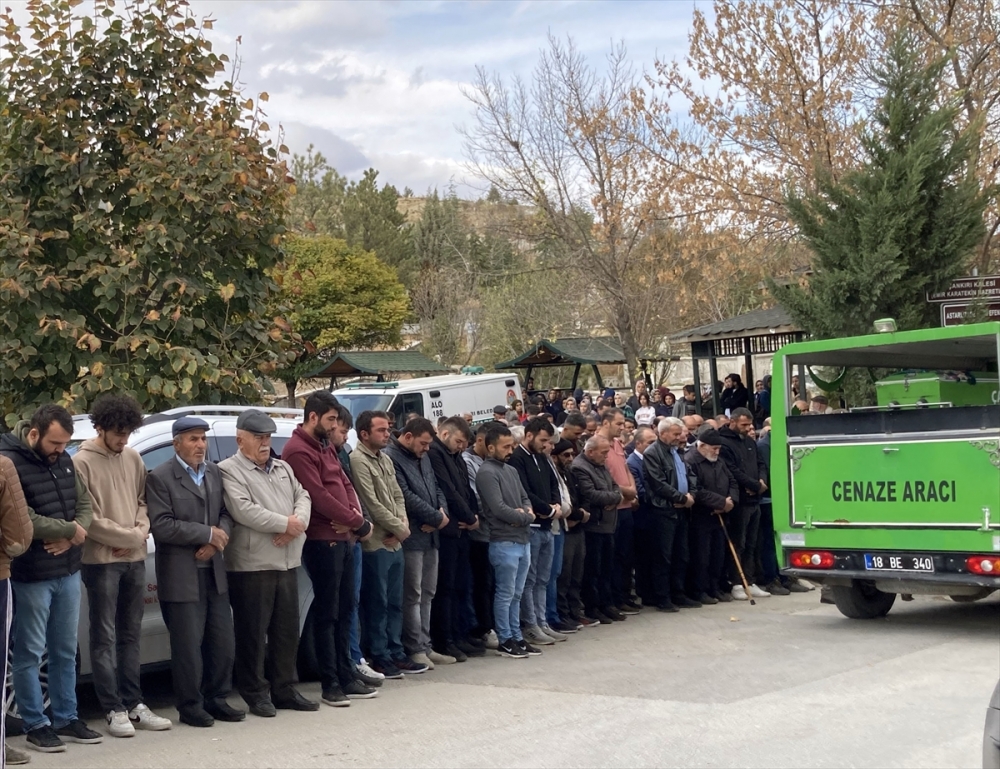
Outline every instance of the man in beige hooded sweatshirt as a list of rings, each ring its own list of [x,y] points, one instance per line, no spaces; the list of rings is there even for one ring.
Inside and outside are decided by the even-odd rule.
[[[84,442],[73,458],[75,469],[90,494],[94,516],[84,547],[82,577],[88,592],[90,649],[95,689],[111,736],[132,737],[137,728],[158,731],[170,729],[172,722],[155,714],[144,704],[140,684],[140,637],[146,590],[145,564],[149,526],[145,497],[146,470],[139,454],[126,445],[131,433],[143,424],[140,405],[128,395],[104,394],[92,404],[90,417],[99,437]]]

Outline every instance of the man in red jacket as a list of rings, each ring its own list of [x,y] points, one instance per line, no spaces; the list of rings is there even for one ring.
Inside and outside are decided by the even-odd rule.
[[[306,400],[303,425],[297,427],[283,449],[282,458],[293,470],[297,479],[310,495],[312,510],[302,557],[313,586],[313,637],[320,670],[323,703],[336,707],[349,705],[351,699],[367,699],[377,696],[377,690],[357,679],[350,653],[350,630],[353,617],[354,583],[353,545],[355,536],[364,539],[371,535],[371,524],[364,519],[357,495],[328,437],[336,428],[339,412],[337,399],[329,391],[317,391]]]

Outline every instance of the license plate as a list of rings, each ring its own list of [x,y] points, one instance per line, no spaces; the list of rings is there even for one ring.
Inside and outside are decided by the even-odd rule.
[[[933,557],[927,556],[900,554],[865,554],[865,566],[867,570],[892,571],[935,572]]]

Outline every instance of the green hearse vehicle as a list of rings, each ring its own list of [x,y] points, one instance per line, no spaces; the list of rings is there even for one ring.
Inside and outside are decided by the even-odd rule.
[[[772,387],[772,494],[778,556],[783,572],[830,586],[839,611],[852,619],[885,616],[898,594],[939,594],[961,601],[974,601],[1000,589],[1000,388],[998,384],[1000,322],[900,332],[888,318],[875,324],[884,332],[861,337],[795,343],[782,348],[775,354]],[[869,377],[868,386],[855,387],[859,402],[830,414],[794,414],[788,385],[794,373],[806,382],[805,371],[824,386],[839,387],[851,373],[855,383]]]

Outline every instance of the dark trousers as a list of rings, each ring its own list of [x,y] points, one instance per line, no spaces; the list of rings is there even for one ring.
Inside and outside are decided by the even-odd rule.
[[[441,536],[439,543],[438,582],[431,609],[431,642],[434,649],[443,653],[448,645],[462,638],[464,634],[460,625],[462,602],[469,577],[469,538],[463,531],[460,537]]]
[[[654,549],[653,545],[651,512],[641,509],[634,512],[634,527],[635,588],[637,594],[646,606],[655,604],[652,574],[652,566]]]
[[[769,584],[779,579],[779,567],[777,558],[772,504],[769,502],[761,504],[760,509],[761,510],[757,541],[757,560],[755,569],[761,586]]]
[[[350,650],[350,637],[353,618],[354,586],[354,564],[353,547],[350,543],[307,540],[303,546],[302,560],[312,583],[314,596],[311,610],[313,639],[320,676],[322,691],[336,690],[346,686],[353,680],[354,668]]]
[[[685,592],[685,580],[689,557],[688,544],[689,511],[676,509],[672,512],[655,511],[651,514],[653,555],[652,562],[653,595],[656,605],[672,604],[672,597],[678,597]]]
[[[476,626],[470,630],[470,634],[479,638],[495,628],[493,609],[495,590],[495,579],[493,569],[489,559],[489,543],[471,540],[469,554],[472,596],[476,619]]]
[[[6,686],[8,671],[8,660],[9,638],[11,628],[13,603],[11,595],[10,579],[2,579],[0,583],[0,622],[3,626],[0,635],[0,656],[0,666],[2,666],[3,680]],[[6,706],[0,712],[0,742],[5,741],[7,735],[6,730]],[[4,701],[6,705],[7,690],[4,690]],[[5,766],[6,758],[4,750],[4,759],[0,765]]]
[[[711,513],[697,512],[692,514],[689,535],[690,562],[688,573],[688,592],[691,597],[697,599],[703,594],[711,595],[719,591],[724,578],[725,558],[727,547],[722,529],[717,515]]]
[[[363,553],[363,569],[361,607],[362,646],[374,662],[381,664],[402,658],[405,654],[401,639],[403,620],[403,608],[404,554],[401,548],[394,551],[382,549]]]
[[[619,509],[617,528],[615,534],[615,567],[613,572],[612,587],[614,604],[618,606],[632,599],[633,573],[635,557],[634,538],[634,524],[633,511],[629,509]]]
[[[214,568],[197,568],[198,586],[198,600],[193,602],[174,602],[160,601],[161,611],[169,634],[173,685],[179,713],[190,713],[203,709],[204,705],[224,701],[231,689],[235,650],[233,618],[228,593],[218,593],[214,573]]]
[[[229,572],[228,575],[236,640],[234,675],[236,688],[248,704],[270,699],[279,702],[291,699],[294,695],[293,683],[296,677],[296,661],[299,636],[299,610],[296,568],[286,571],[270,570],[251,572]]]
[[[88,592],[90,651],[94,687],[102,712],[131,710],[143,700],[140,684],[140,639],[146,587],[145,560],[131,563],[87,564],[82,565],[82,580]]]
[[[760,523],[760,508],[756,505],[736,508],[727,515],[726,525],[736,551],[739,555],[742,568],[748,584],[754,584],[756,576],[755,567],[757,548],[757,540]],[[728,565],[729,579],[732,585],[742,585],[738,570],[731,554],[727,557]]]
[[[582,596],[582,592],[586,555],[586,537],[584,531],[578,531],[574,533],[566,533],[562,535],[564,540],[562,570],[558,580],[558,615],[565,620],[574,616],[582,616],[585,612]]]
[[[614,561],[615,534],[586,531],[585,535],[586,539],[586,547],[582,596],[584,606],[589,613],[613,605],[611,584]]]

